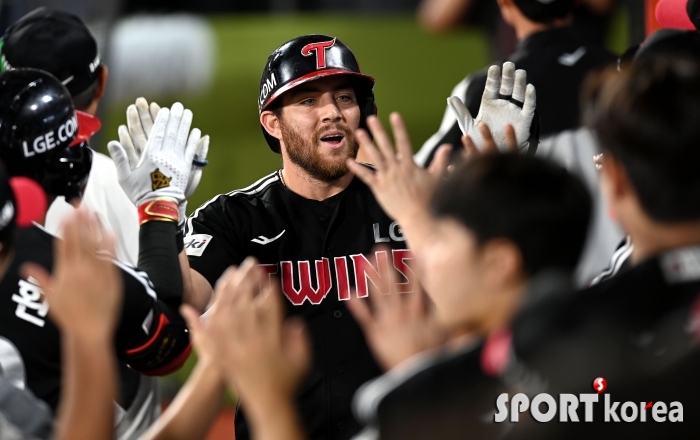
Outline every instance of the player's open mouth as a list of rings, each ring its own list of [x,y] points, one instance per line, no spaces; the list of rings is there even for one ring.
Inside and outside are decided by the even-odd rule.
[[[344,143],[345,135],[341,132],[331,132],[333,133],[326,134],[319,139],[328,145],[333,148],[337,148],[341,147]]]

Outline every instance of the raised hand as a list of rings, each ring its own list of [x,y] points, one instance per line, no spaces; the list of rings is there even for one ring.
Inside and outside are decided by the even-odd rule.
[[[348,160],[348,168],[370,188],[378,201],[387,214],[401,223],[417,214],[427,212],[428,203],[447,167],[450,149],[448,145],[440,146],[428,171],[416,165],[413,160],[413,152],[409,136],[401,116],[397,113],[391,113],[390,120],[396,144],[396,149],[376,116],[370,116],[367,120],[368,127],[374,138],[374,142],[364,130],[358,130],[356,136],[363,150],[371,157],[375,171],[352,160]]]
[[[170,110],[166,108],[160,110],[155,121],[149,138],[136,168],[132,169],[125,149],[118,141],[112,141],[107,145],[116,167],[120,184],[135,205],[140,206],[146,202],[160,198],[170,199],[178,204],[185,201],[185,193],[192,168],[192,162],[202,133],[197,129],[190,131],[193,116],[191,110],[185,110],[181,103],[175,103]]]
[[[515,70],[514,63],[506,62],[503,66],[503,73],[497,65],[489,67],[487,80],[478,115],[475,120],[466,107],[458,97],[448,97],[448,103],[455,115],[463,134],[470,137],[477,149],[481,150],[488,144],[480,127],[485,124],[490,128],[493,140],[500,151],[506,151],[508,147],[508,135],[505,128],[510,125],[514,130],[517,147],[522,150],[528,147],[530,136],[530,129],[535,114],[536,100],[535,87],[531,84],[527,84],[527,76],[524,70]]]
[[[44,293],[49,306],[49,315],[64,333],[109,341],[114,331],[120,311],[122,281],[117,268],[112,262],[110,256],[114,254],[114,241],[102,229],[96,216],[80,209],[69,215],[63,225],[63,240],[55,240],[55,249],[56,261],[52,276],[42,267],[32,263],[25,264],[22,269],[24,276],[36,278]]]
[[[184,308],[185,316],[197,335],[195,345],[214,344],[220,368],[229,383],[236,386],[244,405],[257,407],[270,399],[278,398],[291,399],[298,384],[308,369],[311,361],[310,342],[304,326],[299,320],[284,319],[283,299],[278,283],[269,281],[253,257],[245,260],[239,268],[231,268],[223,274],[216,286],[215,301],[201,323],[197,318],[197,314],[192,308]]]
[[[381,277],[380,286],[370,285],[369,298],[359,298],[354,294],[348,304],[348,308],[362,328],[371,350],[379,364],[386,370],[390,370],[416,354],[442,345],[447,335],[437,323],[429,308],[428,299],[419,284],[414,279],[411,284],[415,289],[411,292],[398,294],[393,288],[400,280],[397,271],[391,266],[389,275]],[[381,292],[392,292],[387,295]]]

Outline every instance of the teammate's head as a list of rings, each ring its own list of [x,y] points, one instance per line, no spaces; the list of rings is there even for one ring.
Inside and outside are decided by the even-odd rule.
[[[102,64],[96,41],[80,18],[71,14],[42,7],[30,12],[8,28],[3,38],[1,51],[2,61],[0,68],[4,70],[29,67],[44,70],[56,76],[67,88],[73,98],[75,108],[92,114],[96,113],[98,100],[103,96],[107,77],[107,68]]]
[[[510,24],[514,26],[513,17],[508,16],[514,13],[513,7],[528,20],[534,22],[544,24],[551,24],[558,20],[564,19],[572,13],[574,0],[498,0],[504,19]]]
[[[700,63],[687,59],[658,57],[651,59],[638,59],[627,68],[620,71],[608,71],[591,80],[585,87],[584,114],[587,124],[596,131],[604,152],[602,170],[602,187],[614,211],[623,225],[640,216],[636,207],[654,221],[668,223],[695,222],[700,221],[700,175],[697,168],[700,158],[698,143],[700,134]]]
[[[338,39],[324,35],[306,35],[287,42],[274,51],[268,59],[261,78],[259,100],[260,121],[265,139],[272,150],[279,153],[315,177],[325,181],[334,180],[347,173],[346,158],[356,156],[358,147],[353,134],[358,127],[364,127],[367,115],[376,113],[373,91],[374,79],[361,73],[353,52]]]
[[[0,157],[11,176],[26,176],[38,182],[48,194],[54,196],[63,195],[68,200],[79,197],[84,189],[92,161],[92,154],[87,145],[87,140],[99,127],[99,121],[90,115],[75,111],[68,90],[51,74],[35,69],[16,69],[0,73]]]
[[[585,240],[591,211],[590,196],[581,182],[561,167],[530,156],[516,155],[488,155],[473,159],[451,175],[439,188],[432,201],[432,209],[439,225],[435,237],[444,244],[435,247],[435,255],[428,255],[421,267],[421,277],[426,273],[442,274],[443,288],[430,293],[435,301],[439,317],[448,327],[467,322],[474,323],[499,313],[514,313],[522,297],[523,285],[531,277],[547,269],[571,272],[577,263]]]

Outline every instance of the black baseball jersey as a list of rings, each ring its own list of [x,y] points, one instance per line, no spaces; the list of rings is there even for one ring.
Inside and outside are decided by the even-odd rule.
[[[505,61],[512,61],[518,69],[526,69],[528,82],[536,86],[537,106],[540,123],[540,139],[567,130],[576,128],[580,125],[579,110],[579,99],[580,89],[584,79],[590,72],[616,62],[616,57],[602,48],[581,40],[572,28],[565,27],[534,33],[518,43],[517,50]],[[457,156],[462,149],[461,139],[462,133],[452,112],[448,107],[438,132],[428,139],[415,157],[417,163],[426,167],[431,163],[436,150],[440,145],[447,143],[453,145],[453,157]],[[477,117],[486,81],[487,69],[466,78],[455,87],[451,96],[458,96],[466,105],[473,117]]]
[[[408,282],[410,253],[405,248],[405,242],[400,227],[383,212],[368,187],[355,177],[343,192],[322,201],[309,200],[290,191],[283,183],[278,170],[244,189],[217,196],[197,209],[189,218],[186,225],[185,248],[192,268],[204,276],[213,287],[227,266],[239,264],[248,256],[254,256],[269,273],[279,277],[286,300],[288,314],[303,317],[311,335],[314,357],[312,371],[299,390],[297,404],[305,427],[311,439],[348,439],[360,428],[351,415],[350,403],[355,390],[364,382],[378,375],[380,371],[369,351],[360,328],[350,315],[344,304],[350,297],[351,288],[356,287],[360,297],[368,296],[368,284],[374,282],[392,264],[406,277],[398,286],[398,291],[407,291],[411,288]],[[239,411],[236,417],[236,436],[238,440],[250,438],[244,418]],[[393,250],[368,255],[377,243],[389,245]]]
[[[513,345],[515,357],[533,375],[539,375],[546,386],[541,390],[555,396],[559,393],[592,393],[593,379],[604,377],[612,401],[634,402],[639,409],[640,402],[681,402],[684,408],[684,423],[658,423],[651,420],[651,410],[647,410],[647,421],[604,423],[603,396],[594,413],[594,423],[548,423],[532,424],[518,438],[660,438],[691,438],[700,430],[700,405],[697,398],[700,388],[697,373],[700,368],[700,352],[697,345],[700,340],[700,247],[687,247],[672,250],[637,264],[611,278],[569,297],[561,296],[547,299],[526,308],[517,319],[513,327]]]
[[[449,439],[482,438],[498,438],[505,433],[505,426],[493,423],[496,397],[507,389],[497,378],[484,373],[482,369],[482,356],[484,345],[482,341],[476,341],[458,350],[419,355],[403,364],[400,369],[392,370],[362,387],[355,397],[354,404],[355,415],[366,425],[358,439],[367,440]]]
[[[53,244],[56,238],[38,226],[16,231],[15,253],[0,286],[0,364],[2,373],[6,378],[22,388],[26,386],[39,398],[46,401],[54,411],[59,401],[61,386],[61,347],[59,331],[48,315],[49,306],[42,298],[42,293],[35,279],[20,278],[20,267],[27,262],[33,262],[51,271],[54,264]],[[156,293],[147,275],[125,264],[115,261],[121,273],[123,288],[122,306],[119,323],[115,336],[116,355],[125,362],[155,371],[166,361],[172,360],[175,350],[185,357],[190,351],[186,333],[172,331],[173,326],[178,327],[181,319],[156,297]],[[122,390],[123,395],[133,394],[134,390],[129,388],[138,386],[138,381],[129,381],[127,389]]]

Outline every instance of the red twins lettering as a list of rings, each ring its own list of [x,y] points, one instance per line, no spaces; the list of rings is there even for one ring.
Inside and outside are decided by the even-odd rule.
[[[316,63],[317,69],[321,69],[326,67],[325,50],[335,45],[335,39],[329,41],[306,44],[301,50],[301,54],[304,56],[311,56],[314,52],[316,55]]]
[[[391,257],[386,250],[365,256],[360,254],[349,256],[335,257],[332,262],[327,258],[313,261],[284,261],[280,262],[281,285],[283,293],[293,305],[301,305],[306,301],[317,306],[322,302],[331,290],[333,285],[332,272],[334,272],[337,285],[338,300],[343,301],[350,299],[351,285],[351,279],[354,275],[356,295],[361,298],[368,296],[370,283],[376,286],[381,278],[388,275],[391,265],[401,274],[403,279],[391,288],[392,292],[381,292],[385,294],[394,292],[399,293],[406,293],[412,291],[413,272],[408,263],[412,258],[411,251],[398,249],[391,251]],[[270,276],[278,274],[278,264],[261,264],[261,268]],[[311,269],[315,267],[315,277]]]

